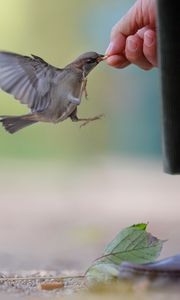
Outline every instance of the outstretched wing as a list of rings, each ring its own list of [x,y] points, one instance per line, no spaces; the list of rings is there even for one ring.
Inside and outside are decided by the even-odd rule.
[[[49,105],[51,100],[50,89],[53,83],[53,79],[61,72],[61,69],[56,68],[50,65],[40,58],[34,55],[32,57],[24,56],[7,52],[0,52],[0,88],[8,93],[12,94],[18,100],[23,104],[27,104],[29,108],[33,111],[41,111],[46,109]]]

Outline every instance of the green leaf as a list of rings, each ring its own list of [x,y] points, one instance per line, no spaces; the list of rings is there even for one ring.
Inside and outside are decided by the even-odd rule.
[[[95,283],[102,282],[106,282],[114,279],[118,277],[119,271],[119,266],[118,266],[114,264],[104,263],[100,264],[102,263],[96,265],[96,264],[91,266],[87,271],[85,275],[88,281],[89,285],[94,285]]]
[[[130,228],[134,228],[144,230],[146,230],[148,224],[146,223],[138,223],[140,224],[135,224],[129,227]]]
[[[134,250],[136,247],[136,245],[141,245],[139,244],[143,243],[144,239],[147,235],[147,233],[145,231],[147,224],[139,224],[137,225],[133,225],[120,231],[118,235],[107,245],[104,251],[104,255],[106,255],[112,253],[120,252],[129,251],[132,249]]]
[[[152,262],[158,257],[160,253],[162,248],[163,242],[146,231],[147,224],[137,224],[124,229],[108,244],[104,251],[103,255],[99,258],[95,260],[91,267],[87,270],[86,275],[88,279],[92,280],[93,276],[97,281],[101,281],[103,277],[110,280],[112,277],[111,269],[117,270],[117,266],[118,266],[124,261],[142,264]],[[107,274],[101,274],[105,272]]]

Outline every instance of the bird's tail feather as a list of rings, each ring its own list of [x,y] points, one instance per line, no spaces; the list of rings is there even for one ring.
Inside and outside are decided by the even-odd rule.
[[[25,127],[33,124],[37,122],[37,121],[30,119],[31,115],[26,115],[24,116],[1,116],[0,118],[0,122],[1,122],[3,126],[6,130],[7,131],[12,134]]]

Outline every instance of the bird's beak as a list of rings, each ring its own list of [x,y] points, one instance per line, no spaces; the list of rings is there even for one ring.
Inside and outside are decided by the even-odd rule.
[[[108,57],[108,55],[100,55],[97,59],[97,61],[98,63],[107,59]]]

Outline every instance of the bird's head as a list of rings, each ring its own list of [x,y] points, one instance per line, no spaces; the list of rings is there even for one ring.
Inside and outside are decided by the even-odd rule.
[[[81,55],[75,60],[73,62],[74,65],[78,68],[82,70],[83,70],[85,77],[89,74],[89,72],[99,64],[99,62],[104,61],[102,60],[106,59],[106,56],[99,54],[95,52],[88,52]]]

